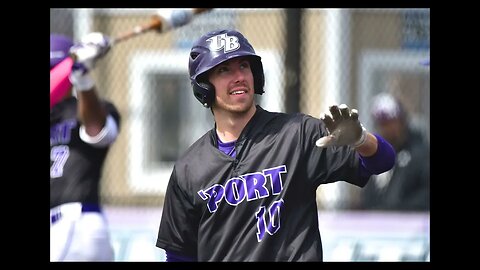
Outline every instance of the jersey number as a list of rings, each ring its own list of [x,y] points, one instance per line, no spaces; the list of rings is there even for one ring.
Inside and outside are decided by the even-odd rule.
[[[50,174],[51,178],[57,178],[63,176],[63,169],[66,162],[69,156],[69,150],[68,146],[64,145],[60,145],[58,146],[53,146],[51,150],[51,154],[50,158],[53,163],[50,169]]]
[[[257,221],[257,239],[260,243],[264,237],[266,232],[271,235],[275,234],[280,228],[280,210],[283,206],[284,202],[282,198],[281,200],[276,201],[270,206],[268,211],[269,215],[269,222],[267,226],[266,217],[266,210],[265,206],[261,206],[255,214]]]

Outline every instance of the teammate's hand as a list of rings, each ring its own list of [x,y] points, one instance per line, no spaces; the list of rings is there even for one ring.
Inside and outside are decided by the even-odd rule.
[[[94,68],[96,61],[105,55],[109,50],[111,46],[111,42],[109,38],[101,33],[97,32],[93,32],[82,37],[81,42],[75,45],[70,48],[70,53],[74,60],[74,63],[72,67],[72,71],[69,78],[77,91],[89,91],[93,89],[95,83],[89,75],[88,71]]]
[[[80,43],[75,45],[70,48],[70,53],[73,57],[75,62],[72,68],[73,71],[81,70],[84,74],[85,73],[92,69],[95,65],[96,61],[105,55],[109,50],[111,46],[111,42],[108,37],[99,32],[92,32],[82,37]]]
[[[328,132],[327,136],[321,138],[316,141],[316,146],[320,147],[337,146],[350,145],[354,147],[357,147],[364,143],[366,139],[366,131],[358,119],[358,111],[355,109],[350,110],[347,105],[341,104],[340,106],[334,105],[329,108],[331,115],[325,114],[320,118],[325,124]]]

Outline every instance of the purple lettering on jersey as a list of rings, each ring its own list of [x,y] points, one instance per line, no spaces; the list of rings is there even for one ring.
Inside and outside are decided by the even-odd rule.
[[[251,201],[270,196],[270,193],[267,187],[267,179],[271,180],[272,195],[276,195],[280,194],[283,188],[281,173],[286,173],[287,169],[285,165],[275,167],[266,169],[261,172],[249,173],[227,180],[225,187],[220,184],[215,184],[205,190],[200,190],[196,193],[201,197],[202,200],[207,200],[207,207],[212,214],[217,211],[220,201],[224,198],[227,203],[233,206],[239,205],[247,196],[247,201]],[[265,227],[276,232],[276,225]],[[275,213],[269,213],[272,215]]]
[[[210,212],[213,213],[217,210],[219,202],[221,201],[224,195],[224,188],[222,185],[216,184],[211,187],[203,192],[205,194],[210,198],[208,201],[207,206]]]
[[[269,208],[268,212],[269,216],[267,221],[266,210],[265,206],[261,206],[255,214],[255,218],[257,219],[257,232],[256,234],[258,243],[262,241],[264,237],[266,231],[269,235],[273,235],[281,228],[281,215],[280,211],[283,207],[284,203],[283,199],[274,202]],[[268,221],[268,226],[267,224]]]
[[[203,200],[209,199],[208,198],[206,194],[205,194],[203,190],[198,191],[197,193],[202,199]]]
[[[257,199],[269,196],[269,194],[268,190],[265,186],[266,182],[266,177],[261,173],[250,173],[252,174],[247,174],[240,176],[245,179],[246,186],[247,192],[247,201],[251,201]]]
[[[257,241],[260,242],[263,238],[265,234],[266,228],[267,227],[265,223],[265,206],[262,206],[258,208],[260,209],[255,213],[255,216],[257,220],[257,234],[256,232],[257,237]]]
[[[245,183],[243,179],[239,178],[233,178],[229,180],[228,180],[226,184],[225,185],[225,200],[230,204],[234,206],[238,205],[240,202],[244,200],[245,196]]]
[[[70,142],[71,138],[71,130],[76,127],[77,123],[77,121],[73,119],[71,119],[57,124],[50,128],[50,145],[64,144],[68,144]]]
[[[281,200],[275,202],[270,206],[269,211],[270,217],[270,221],[267,227],[267,232],[271,235],[272,235],[277,232],[280,228],[280,211],[283,206],[284,202],[282,198]]]
[[[283,185],[280,172],[281,173],[285,173],[287,172],[286,165],[276,167],[267,169],[262,172],[266,176],[270,176],[271,180],[272,190],[272,194],[275,195],[279,194],[282,190],[283,189]]]

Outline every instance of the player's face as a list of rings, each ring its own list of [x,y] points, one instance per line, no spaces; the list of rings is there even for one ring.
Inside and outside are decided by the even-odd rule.
[[[215,67],[209,74],[209,81],[214,85],[216,97],[213,106],[216,112],[219,111],[224,110],[229,112],[240,113],[248,112],[254,105],[254,81],[249,62],[246,57],[238,57],[227,61]]]
[[[377,124],[377,127],[381,136],[384,138],[394,146],[398,146],[402,137],[403,133],[403,129],[404,127],[401,120],[399,119],[390,119]]]

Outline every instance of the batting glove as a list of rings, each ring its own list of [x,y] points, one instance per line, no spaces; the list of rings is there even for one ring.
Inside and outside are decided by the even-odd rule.
[[[93,32],[86,35],[82,38],[80,43],[75,45],[70,48],[70,54],[73,58],[74,62],[70,76],[70,80],[77,91],[86,91],[92,89],[94,85],[93,79],[88,74],[89,71],[94,68],[96,61],[105,55],[109,50],[111,46],[111,42],[109,38],[101,33],[97,32]]]
[[[94,32],[86,35],[82,38],[80,43],[75,45],[70,48],[70,54],[74,57],[75,63],[72,69],[75,70],[81,69],[85,72],[87,72],[93,68],[97,60],[104,56],[109,50],[111,46],[111,42],[108,37],[99,32]]]
[[[325,123],[328,133],[328,135],[317,140],[316,145],[317,147],[340,146],[349,145],[355,147],[362,145],[366,141],[367,135],[367,131],[359,121],[358,118],[358,111],[355,109],[350,110],[347,105],[343,104],[339,106],[334,105],[329,108],[331,115],[325,114],[322,115],[321,120]]]

